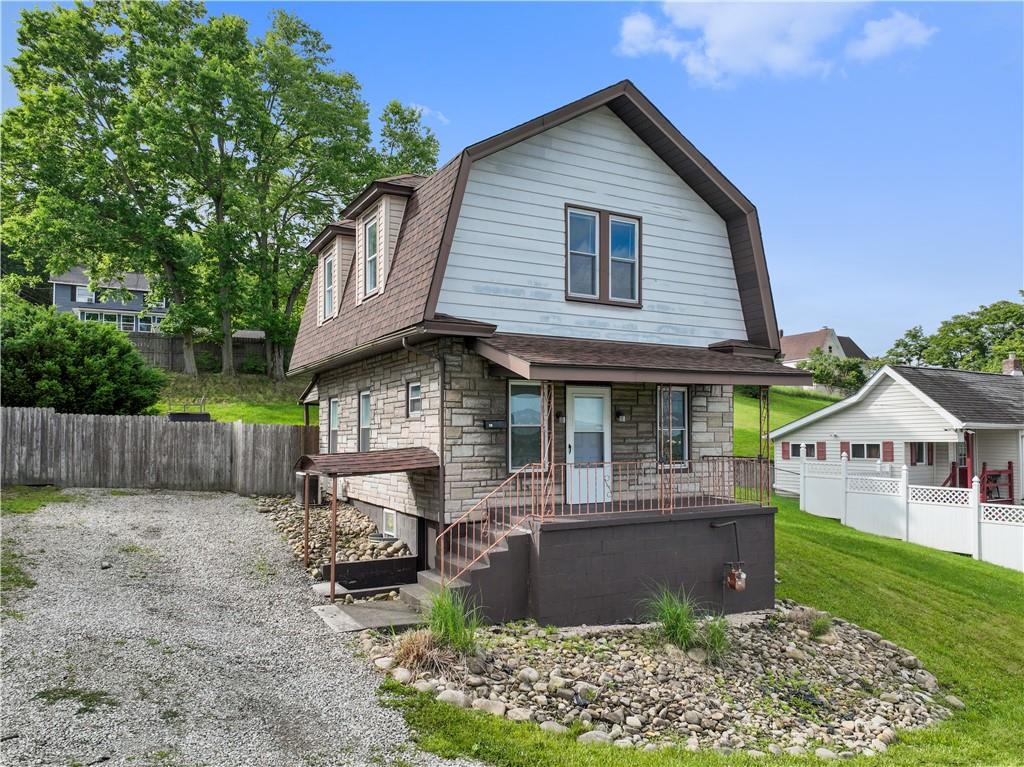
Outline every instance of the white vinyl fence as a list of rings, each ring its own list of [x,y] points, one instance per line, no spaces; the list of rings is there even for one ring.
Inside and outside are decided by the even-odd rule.
[[[1024,506],[980,502],[980,480],[975,476],[972,488],[962,488],[910,485],[906,465],[895,478],[853,472],[845,455],[840,462],[832,462],[800,460],[800,509],[816,515],[837,519],[845,525],[870,533],[904,540],[937,549],[963,554],[1024,572]]]

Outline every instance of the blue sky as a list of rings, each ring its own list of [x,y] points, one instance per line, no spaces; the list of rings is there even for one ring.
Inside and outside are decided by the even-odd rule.
[[[877,355],[913,324],[933,330],[943,318],[1000,299],[1013,299],[1024,283],[1024,4],[937,4],[664,5],[651,3],[469,4],[211,3],[209,12],[242,14],[261,33],[273,8],[286,8],[322,31],[333,47],[337,67],[354,72],[375,112],[391,97],[420,105],[441,143],[441,162],[465,146],[623,78],[629,78],[758,206],[780,325],[789,334],[831,325]],[[3,62],[14,53],[17,15],[23,3],[2,4]],[[16,102],[5,72],[3,107]]]

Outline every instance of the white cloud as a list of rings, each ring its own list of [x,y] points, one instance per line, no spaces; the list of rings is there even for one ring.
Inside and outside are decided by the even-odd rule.
[[[623,18],[616,52],[624,56],[663,55],[680,63],[695,82],[707,85],[724,85],[749,76],[798,77],[827,75],[833,68],[847,30],[863,6],[855,3],[694,3],[666,2],[661,7],[662,19],[643,12],[635,12]],[[935,30],[926,27],[917,20],[896,10],[889,18],[865,23],[863,38],[849,42],[848,55],[860,59],[882,56],[901,47],[923,45]]]
[[[424,105],[412,103],[410,106],[419,111],[422,117],[432,119],[442,125],[446,125],[450,124],[450,120],[443,112],[436,110]]]
[[[882,57],[904,48],[920,48],[927,44],[937,29],[926,25],[917,18],[900,11],[893,11],[888,18],[867,21],[864,25],[862,36],[852,41],[847,45],[846,52],[849,57],[861,60],[870,60]]]

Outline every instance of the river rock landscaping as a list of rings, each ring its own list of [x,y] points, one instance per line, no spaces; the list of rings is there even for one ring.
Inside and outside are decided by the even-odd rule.
[[[946,718],[963,705],[955,696],[942,694],[935,679],[914,656],[875,633],[788,602],[779,602],[774,610],[729,617],[729,650],[717,665],[709,662],[705,651],[696,647],[686,651],[666,642],[658,625],[558,628],[519,623],[478,629],[476,653],[456,660],[442,671],[404,668],[394,662],[397,639],[366,631],[361,638],[363,648],[377,669],[444,702],[517,721],[531,721],[552,733],[569,733],[580,741],[649,749],[676,746],[690,750],[713,749],[725,753],[813,755],[823,760],[884,753],[901,731],[924,727]]]
[[[337,508],[337,562],[366,561],[411,555],[410,551],[404,542],[399,540],[387,541],[375,541],[370,539],[370,535],[378,532],[375,523],[368,517],[349,504],[339,502]],[[298,560],[303,561],[304,515],[303,506],[289,498],[277,497],[262,497],[257,499],[258,512],[269,514],[274,524],[287,541]],[[330,563],[330,506],[316,506],[310,505],[310,574],[319,580],[321,566]]]

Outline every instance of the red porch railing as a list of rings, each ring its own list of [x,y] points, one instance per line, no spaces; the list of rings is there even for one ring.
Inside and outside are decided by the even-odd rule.
[[[1013,461],[1008,461],[1006,469],[989,469],[986,463],[982,462],[981,485],[984,503],[1007,503],[1012,504],[1014,500],[1014,478]]]
[[[489,554],[515,530],[532,521],[585,515],[642,512],[668,513],[737,504],[768,505],[770,498],[770,469],[768,460],[760,458],[710,457],[679,464],[666,464],[650,461],[533,464],[517,471],[441,532],[436,541],[442,578],[447,581],[459,578],[478,563],[487,564]]]

